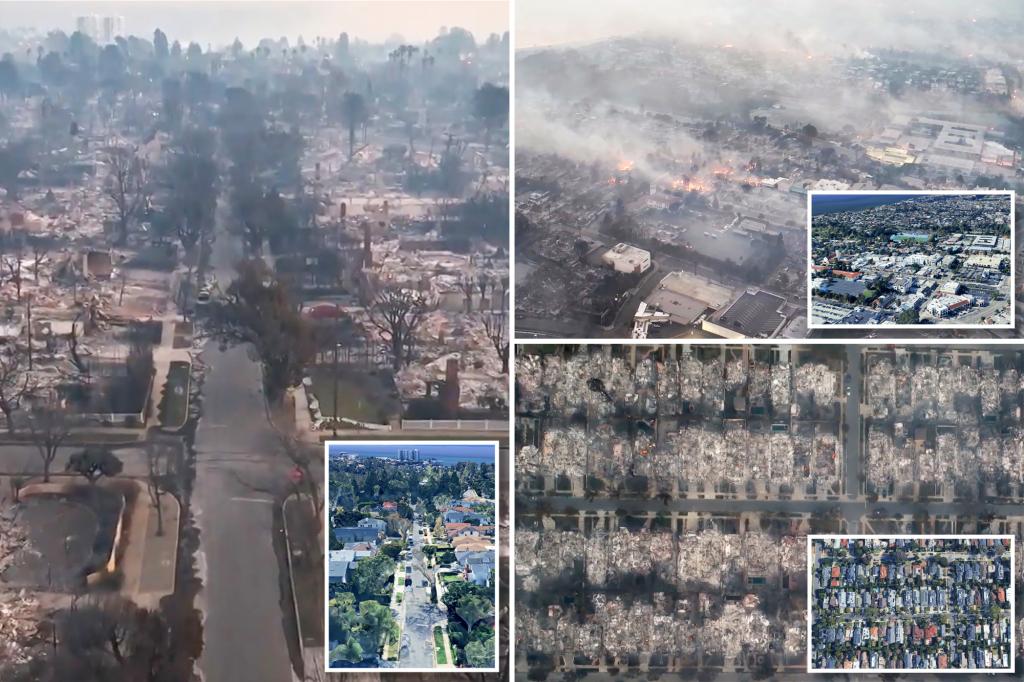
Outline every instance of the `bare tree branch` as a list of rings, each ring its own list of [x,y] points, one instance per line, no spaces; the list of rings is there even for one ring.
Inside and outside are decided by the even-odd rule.
[[[36,389],[35,383],[25,367],[23,353],[15,349],[5,354],[0,354],[0,410],[6,419],[8,432],[14,435],[16,426],[14,420],[14,412],[20,408],[22,400]]]
[[[425,294],[409,289],[391,288],[380,292],[368,310],[369,321],[380,333],[384,341],[388,343],[394,369],[399,370],[411,360],[417,331],[426,317],[435,307],[429,303]]]
[[[482,320],[485,332],[491,342],[502,365],[502,373],[507,374],[509,370],[509,355],[510,349],[508,323],[508,316],[505,309],[495,313],[483,313]]]
[[[44,482],[49,482],[50,470],[59,449],[66,441],[72,430],[73,423],[65,409],[51,406],[33,409],[27,421],[33,441],[37,448],[43,465]]]
[[[147,200],[148,192],[144,169],[141,159],[130,149],[124,146],[116,146],[109,149],[106,160],[109,168],[105,191],[115,205],[118,218],[118,241],[123,244],[127,239],[130,224],[137,217]]]

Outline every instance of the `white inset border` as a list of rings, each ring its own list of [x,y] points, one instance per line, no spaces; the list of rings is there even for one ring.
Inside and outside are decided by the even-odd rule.
[[[373,672],[389,674],[402,673],[432,673],[452,675],[463,673],[499,673],[501,628],[500,579],[500,508],[501,490],[500,467],[500,445],[499,441],[477,440],[392,440],[383,439],[379,440],[329,440],[324,442],[324,470],[323,491],[325,496],[324,531],[323,607],[324,625],[324,657],[325,673],[368,673]],[[330,659],[329,610],[329,590],[330,586],[329,567],[330,535],[328,504],[330,499],[329,492],[330,450],[332,445],[337,446],[393,445],[403,447],[421,447],[425,445],[471,445],[492,447],[494,456],[493,462],[495,479],[494,502],[494,554],[495,564],[494,597],[494,666],[487,668],[461,668],[455,667],[447,668],[427,668],[371,667],[349,668],[332,667]],[[435,648],[432,636],[429,645]],[[510,565],[509,570],[511,575],[514,568]],[[514,631],[510,631],[510,638],[514,637]]]
[[[807,673],[879,674],[884,673],[907,674],[919,673],[932,674],[976,674],[1015,673],[1016,647],[1015,587],[1016,579],[1015,552],[1015,536],[990,534],[970,535],[902,534],[868,535],[864,534],[821,534],[807,536],[807,630],[806,635],[807,657]],[[814,668],[812,664],[813,649],[812,632],[814,601],[813,594],[813,543],[817,540],[841,540],[839,539],[856,540],[970,540],[975,539],[994,540],[1009,540],[1010,570],[1010,582],[1007,594],[1007,600],[1010,605],[1010,668],[925,669],[905,668],[888,669],[876,668],[856,668],[846,669]]]
[[[807,191],[806,223],[807,231],[807,251],[806,255],[807,279],[807,324],[809,330],[817,330],[868,329],[882,332],[894,329],[910,329],[919,331],[938,332],[959,329],[977,329],[998,330],[1015,328],[1016,302],[1016,290],[1015,267],[1017,256],[1015,226],[1015,190],[863,190],[819,191]],[[913,324],[817,324],[813,323],[812,294],[812,282],[814,274],[812,256],[812,212],[813,198],[818,195],[892,195],[925,196],[947,195],[960,196],[1010,196],[1010,251],[1009,255],[1010,267],[1010,285],[1008,299],[1010,306],[1009,324],[937,324],[933,325]]]

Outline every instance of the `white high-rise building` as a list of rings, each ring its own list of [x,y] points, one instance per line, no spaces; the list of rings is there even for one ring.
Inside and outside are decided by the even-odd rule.
[[[76,23],[76,30],[91,39],[96,40],[99,32],[99,17],[95,15],[77,16]]]
[[[77,16],[76,23],[77,30],[101,45],[112,43],[119,36],[124,36],[124,20],[122,16],[116,15],[105,16],[91,15]]]
[[[101,34],[99,42],[106,44],[114,42],[115,38],[124,35],[124,20],[122,16],[116,15],[111,16],[103,16],[101,23]]]

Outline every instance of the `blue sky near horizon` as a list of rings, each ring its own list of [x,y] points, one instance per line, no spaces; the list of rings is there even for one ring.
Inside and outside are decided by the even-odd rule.
[[[381,443],[349,444],[342,442],[329,444],[329,456],[335,456],[342,453],[354,454],[362,456],[390,457],[397,459],[400,450],[418,449],[420,459],[436,459],[450,461],[456,460],[469,461],[488,461],[492,463],[496,462],[496,448],[490,444],[441,444],[425,442],[420,444],[399,444]]]

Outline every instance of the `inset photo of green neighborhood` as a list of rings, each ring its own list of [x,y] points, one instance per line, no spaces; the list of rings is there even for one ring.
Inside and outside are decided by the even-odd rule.
[[[327,533],[326,592],[326,670],[330,672],[387,669],[422,672],[453,671],[496,672],[498,593],[497,562],[497,443],[476,441],[331,441],[326,444]]]
[[[809,536],[808,600],[809,604],[808,670],[850,673],[957,672],[979,671],[1015,672],[1014,623],[1014,536],[989,535],[908,535],[890,536],[853,535],[849,536]]]
[[[912,328],[1010,329],[1014,323],[1014,196],[1012,191],[900,191],[810,193],[808,199],[810,328],[870,328],[878,326]]]

